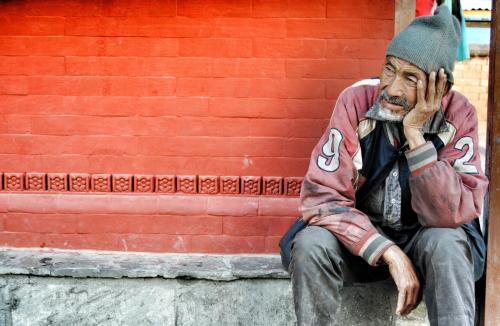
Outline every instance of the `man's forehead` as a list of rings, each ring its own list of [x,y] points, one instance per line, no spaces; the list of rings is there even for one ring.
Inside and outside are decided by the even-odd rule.
[[[386,59],[386,63],[390,63],[397,68],[404,69],[413,70],[411,71],[419,72],[425,75],[424,71],[413,64],[403,59],[393,56],[387,56]]]

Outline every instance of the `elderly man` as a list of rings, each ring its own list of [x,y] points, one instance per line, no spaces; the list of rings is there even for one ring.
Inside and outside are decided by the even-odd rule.
[[[477,119],[475,109],[464,96],[450,89],[453,83],[453,67],[459,41],[459,24],[446,7],[440,6],[434,16],[419,17],[393,39],[388,47],[380,78],[361,81],[344,90],[338,97],[329,125],[313,152],[301,193],[301,210],[303,217],[290,230],[281,241],[283,262],[291,274],[295,308],[299,325],[334,325],[344,281],[366,281],[392,277],[398,289],[396,314],[407,314],[419,304],[423,293],[431,325],[474,325],[474,281],[483,273],[485,248],[478,222],[488,182],[481,169],[478,150]]]

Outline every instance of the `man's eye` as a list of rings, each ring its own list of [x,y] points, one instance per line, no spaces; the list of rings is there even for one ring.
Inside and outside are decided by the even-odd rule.
[[[413,85],[414,84],[416,85],[417,83],[417,79],[413,77],[407,77],[406,79],[408,83]]]

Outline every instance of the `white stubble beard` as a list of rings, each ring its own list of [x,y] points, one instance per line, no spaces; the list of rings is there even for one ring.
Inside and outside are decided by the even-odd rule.
[[[391,110],[384,107],[380,104],[379,103],[380,106],[379,115],[384,119],[391,122],[402,122],[404,118],[404,114],[403,116],[394,114]]]

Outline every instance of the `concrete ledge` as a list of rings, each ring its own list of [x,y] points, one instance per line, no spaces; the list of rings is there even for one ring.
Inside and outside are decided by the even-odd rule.
[[[86,278],[153,278],[157,277],[169,279],[181,278],[188,279],[200,279],[222,281],[230,281],[238,279],[269,278],[289,278],[288,274],[282,267],[279,255],[253,254],[225,255],[205,254],[166,254],[131,252],[120,252],[104,251],[25,248],[0,248],[0,275],[23,275]]]
[[[0,248],[0,326],[23,325],[192,325],[263,325],[295,325],[291,284],[287,274],[281,267],[279,255],[231,255],[163,254],[89,251],[79,250]],[[400,326],[427,325],[425,308],[422,304],[414,313],[405,318],[394,315],[397,293],[391,280],[368,284],[346,284],[342,294],[343,301],[337,316],[336,325],[396,325]]]

